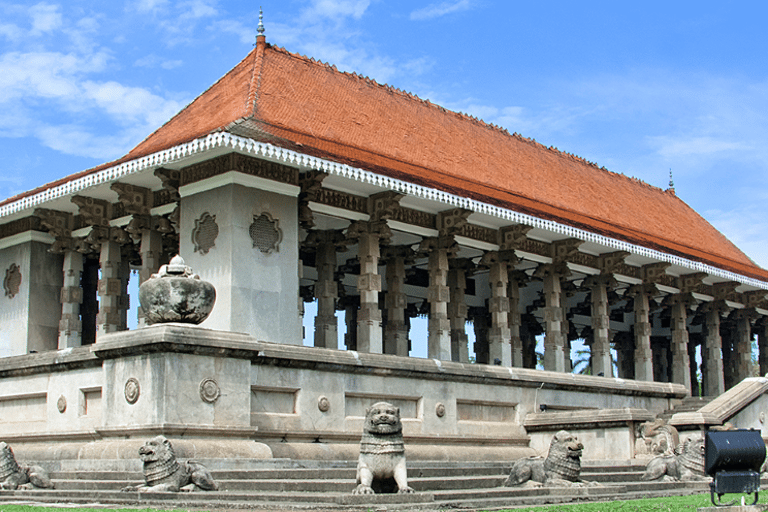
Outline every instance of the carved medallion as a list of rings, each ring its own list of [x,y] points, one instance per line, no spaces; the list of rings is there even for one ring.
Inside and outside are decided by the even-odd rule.
[[[63,394],[58,398],[57,403],[57,408],[60,413],[64,413],[66,409],[67,405],[67,403],[66,399]]]
[[[330,408],[330,402],[328,398],[324,396],[320,396],[318,400],[318,409],[322,412],[327,412]]]
[[[266,254],[279,251],[279,247],[282,237],[282,233],[278,226],[278,221],[274,219],[267,213],[263,213],[259,216],[254,216],[253,222],[249,228],[249,233],[253,243],[253,247],[257,248],[262,252]]]
[[[219,233],[219,228],[215,221],[216,216],[211,216],[208,212],[204,212],[199,219],[195,220],[195,227],[192,232],[192,241],[194,245],[194,251],[203,254],[207,254],[211,248],[215,246],[215,241]]]
[[[5,296],[12,298],[19,293],[20,286],[22,277],[19,266],[14,263],[13,262],[6,271],[5,278],[3,284],[5,292]]]
[[[220,394],[220,390],[219,386],[215,380],[211,378],[207,378],[200,382],[200,395],[202,400],[208,403],[213,403],[219,398]]]
[[[443,403],[439,403],[437,404],[436,405],[435,412],[437,416],[441,418],[444,417],[446,412],[445,407]]]
[[[126,381],[124,391],[125,399],[129,404],[133,404],[137,402],[139,398],[140,394],[140,386],[138,380],[132,377]]]

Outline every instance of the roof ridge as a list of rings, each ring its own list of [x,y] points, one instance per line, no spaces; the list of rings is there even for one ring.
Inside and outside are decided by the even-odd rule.
[[[258,93],[261,83],[261,72],[263,65],[265,48],[269,46],[262,38],[258,38],[254,51],[256,52],[251,73],[251,78],[245,106],[244,117],[252,116],[256,114],[258,97]]]
[[[247,60],[256,49],[254,48],[240,61],[226,73],[193,99],[183,108],[134,146],[123,158],[132,156],[134,151],[151,138],[189,109],[200,99],[217,86],[235,70],[240,65]]]
[[[535,139],[526,137],[516,132],[510,133],[508,129],[463,112],[451,110],[427,99],[423,99],[417,95],[386,83],[380,83],[371,77],[354,72],[340,71],[335,65],[274,45],[268,45],[268,47],[292,57],[314,64],[322,66],[336,73],[361,80],[373,86],[401,96],[412,101],[416,101],[429,108],[433,108],[445,113],[454,115],[461,119],[475,124],[484,129],[489,129],[497,132],[503,136],[511,137],[540,149],[550,151],[561,157],[567,158],[600,171],[647,187],[655,191],[666,193],[665,189],[650,184],[638,178],[612,171],[607,168],[578,155],[565,151],[560,150],[552,145],[546,146]]]

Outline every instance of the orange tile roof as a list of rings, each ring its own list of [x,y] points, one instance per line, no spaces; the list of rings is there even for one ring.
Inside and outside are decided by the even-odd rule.
[[[363,168],[374,172],[478,200],[708,264],[761,280],[768,280],[768,271],[759,267],[725,237],[674,194],[610,171],[569,154],[563,153],[465,115],[454,112],[359,75],[339,72],[336,68],[261,42],[244,60],[118,162],[136,159],[218,131],[238,132],[238,122],[248,121],[250,136],[305,153]]]

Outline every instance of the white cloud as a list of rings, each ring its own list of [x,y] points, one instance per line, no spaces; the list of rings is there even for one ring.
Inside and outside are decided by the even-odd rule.
[[[30,8],[29,13],[32,19],[32,29],[31,33],[35,35],[53,31],[62,27],[62,16],[59,10],[61,6],[44,3],[38,3]]]
[[[0,36],[2,36],[14,43],[21,42],[24,33],[21,28],[13,24],[0,24]]]
[[[183,64],[183,60],[170,60],[164,59],[154,54],[150,54],[135,61],[133,66],[147,68],[160,68],[168,70],[181,67]]]
[[[305,12],[304,16],[321,16],[326,18],[339,20],[350,16],[355,19],[360,19],[370,5],[370,0],[312,0],[310,9]]]
[[[670,136],[656,136],[647,138],[651,146],[656,148],[657,153],[665,158],[671,158],[684,157],[696,155],[710,155],[716,153],[731,151],[747,151],[751,149],[748,145],[742,142],[734,142],[717,138],[712,136],[684,137],[677,138]]]
[[[435,3],[429,5],[423,8],[412,11],[409,16],[411,20],[424,20],[431,19],[454,13],[469,10],[473,4],[468,0],[459,0],[459,1]]]

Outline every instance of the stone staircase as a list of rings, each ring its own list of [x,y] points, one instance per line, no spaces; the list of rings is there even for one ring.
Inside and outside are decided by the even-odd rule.
[[[716,397],[698,397],[688,396],[683,398],[682,402],[676,406],[670,409],[664,411],[657,416],[663,420],[668,423],[671,417],[675,414],[681,412],[695,412],[697,411],[712,401]]]
[[[246,508],[327,510],[412,509],[426,510],[449,509],[491,509],[582,501],[629,499],[708,492],[708,483],[652,483],[640,481],[645,465],[622,463],[609,465],[586,462],[582,469],[582,479],[599,482],[599,486],[564,488],[506,488],[503,484],[509,472],[510,464],[486,463],[413,462],[408,465],[409,484],[418,492],[408,495],[355,496],[350,493],[355,486],[355,463],[346,461],[242,461],[203,460],[222,489],[216,492],[178,493],[153,493],[121,492],[122,487],[144,483],[138,461],[102,461],[101,467],[83,471],[63,463],[49,474],[57,487],[53,490],[15,491],[0,491],[0,502],[22,502],[122,505],[199,510]]]

